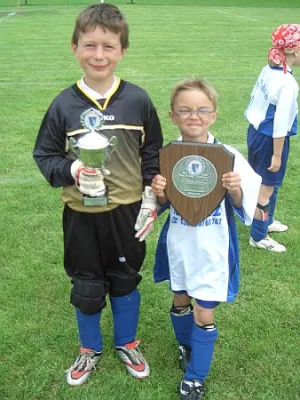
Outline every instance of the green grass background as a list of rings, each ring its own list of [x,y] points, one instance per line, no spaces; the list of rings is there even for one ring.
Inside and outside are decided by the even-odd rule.
[[[132,4],[132,3],[138,6],[144,5],[165,6],[173,6],[177,5],[182,6],[209,6],[232,7],[243,7],[247,8],[252,7],[260,7],[264,8],[269,7],[283,7],[287,8],[294,7],[299,8],[299,0],[224,0],[113,0],[111,1],[105,1],[115,4],[121,5]],[[101,1],[91,0],[19,0],[1,0],[0,5],[4,7],[8,6],[11,7],[17,5],[23,6],[25,5],[32,6],[47,5],[45,6],[62,5],[66,5],[71,6],[98,3]]]
[[[73,309],[69,302],[70,283],[63,270],[63,260],[60,189],[51,189],[41,176],[32,159],[32,150],[41,119],[54,96],[81,76],[81,72],[70,51],[70,39],[75,18],[82,7],[60,0],[47,1],[48,7],[15,7],[16,1],[0,0],[0,102],[1,106],[0,221],[1,232],[0,251],[0,399],[19,400],[69,399],[110,400],[174,400],[178,398],[177,387],[182,375],[177,364],[177,349],[169,319],[171,297],[166,284],[155,285],[151,279],[156,243],[164,218],[159,219],[148,241],[148,254],[142,271],[143,279],[141,284],[142,306],[138,335],[151,368],[151,376],[146,382],[138,382],[129,377],[113,352],[111,312],[109,306],[104,312],[102,323],[105,342],[104,355],[98,370],[85,386],[70,389],[64,382],[64,372],[75,359],[79,346]],[[165,144],[179,134],[168,119],[170,90],[175,82],[190,75],[198,75],[209,80],[219,91],[219,117],[212,130],[218,139],[234,146],[246,155],[246,123],[243,114],[259,71],[266,64],[271,32],[278,24],[299,21],[300,10],[298,1],[185,1],[136,1],[135,6],[116,1],[127,16],[130,26],[130,47],[117,72],[121,77],[144,87],[150,94],[158,110],[164,132]],[[288,232],[272,236],[287,246],[286,254],[274,254],[248,248],[249,228],[239,225],[241,260],[241,290],[237,301],[231,305],[223,304],[217,311],[216,320],[220,334],[211,371],[207,381],[208,400],[296,400],[300,398],[299,366],[300,362],[299,342],[300,282],[299,186],[300,146],[298,138],[293,138],[288,170],[278,201],[277,218],[289,225]],[[32,4],[46,4],[46,1],[30,0]],[[300,70],[295,69],[295,77],[299,82]],[[8,16],[7,8],[18,12]]]
[[[139,6],[143,5],[166,6],[172,6],[176,5],[183,6],[188,6],[192,5],[197,6],[203,6],[240,7],[264,7],[262,8],[271,7],[299,7],[299,0],[285,0],[287,1],[279,0],[113,0],[109,3],[124,5],[133,3]],[[72,6],[77,5],[97,3],[95,0],[87,1],[89,0],[1,0],[3,6],[16,4],[33,6],[42,5],[47,5],[51,6],[56,5],[68,5]]]

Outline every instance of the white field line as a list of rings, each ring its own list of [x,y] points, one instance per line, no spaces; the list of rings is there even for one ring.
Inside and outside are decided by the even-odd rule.
[[[233,17],[245,19],[250,21],[257,22],[259,21],[259,19],[253,18],[248,17],[232,13],[231,13],[224,11],[218,10],[214,10],[217,12],[221,14],[227,15]]]
[[[20,3],[21,0],[18,0],[16,6],[15,5],[15,10],[7,13],[7,15],[0,18],[0,24],[6,19],[7,19],[15,15],[17,10],[19,9]]]
[[[13,12],[8,12],[8,14],[6,16],[0,17],[0,24],[6,19],[7,19],[15,15],[17,13]]]

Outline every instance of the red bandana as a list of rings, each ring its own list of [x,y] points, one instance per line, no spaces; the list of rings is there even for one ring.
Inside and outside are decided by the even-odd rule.
[[[273,47],[269,51],[268,58],[276,64],[283,64],[283,70],[285,74],[287,71],[287,66],[286,57],[284,53],[284,49],[292,49],[300,47],[300,24],[284,24],[275,29],[272,33],[272,43]]]

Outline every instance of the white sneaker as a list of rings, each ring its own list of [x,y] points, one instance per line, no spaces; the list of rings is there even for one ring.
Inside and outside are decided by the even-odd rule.
[[[74,363],[66,372],[66,379],[68,384],[73,386],[80,385],[85,383],[92,371],[96,370],[96,366],[100,359],[102,353],[89,349],[81,348],[80,353]]]
[[[135,340],[134,342],[127,344],[123,346],[116,347],[116,352],[123,363],[126,367],[131,376],[138,379],[144,379],[148,377],[150,371],[149,366],[138,347],[140,343],[140,340]]]
[[[267,237],[258,242],[255,242],[252,237],[250,237],[249,244],[253,247],[267,250],[273,252],[281,253],[286,251],[286,247],[280,244],[279,243],[268,236],[265,236]]]
[[[286,232],[284,231],[288,230],[288,226],[283,224],[279,221],[277,220],[273,220],[273,223],[268,226],[268,231],[269,233],[276,232]]]

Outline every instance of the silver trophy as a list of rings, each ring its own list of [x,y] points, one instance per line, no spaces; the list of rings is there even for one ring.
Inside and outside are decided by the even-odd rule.
[[[103,116],[98,110],[90,109],[82,115],[82,121],[84,118],[84,126],[91,130],[76,141],[72,136],[69,140],[69,145],[70,149],[84,165],[88,169],[95,169],[100,171],[104,175],[108,175],[108,172],[105,167],[105,164],[109,159],[114,150],[117,143],[117,139],[115,135],[109,139],[104,135],[95,130],[103,124]],[[84,205],[89,206],[102,206],[108,204],[108,191],[106,186],[104,195],[92,197],[84,194],[83,199]]]

